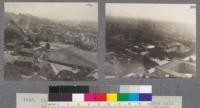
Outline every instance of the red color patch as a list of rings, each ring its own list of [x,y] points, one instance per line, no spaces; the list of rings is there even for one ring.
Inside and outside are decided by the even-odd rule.
[[[106,101],[107,99],[106,98],[106,94],[104,93],[99,93],[95,94],[95,101]]]

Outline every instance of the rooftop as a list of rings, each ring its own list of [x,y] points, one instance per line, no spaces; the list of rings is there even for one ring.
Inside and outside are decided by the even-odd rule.
[[[188,74],[192,74],[194,76],[196,73],[196,64],[191,62],[186,61],[177,59],[175,59],[170,62],[164,65],[156,67],[156,72],[164,73],[175,76],[176,77],[181,77],[183,78],[188,77]]]

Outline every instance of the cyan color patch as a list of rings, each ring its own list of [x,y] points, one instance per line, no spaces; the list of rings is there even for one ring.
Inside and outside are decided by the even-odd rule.
[[[139,101],[139,93],[130,93],[129,96],[129,101]]]

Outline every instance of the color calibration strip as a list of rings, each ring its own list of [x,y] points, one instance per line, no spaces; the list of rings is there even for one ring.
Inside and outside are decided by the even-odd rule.
[[[96,87],[88,86],[50,86],[49,89],[49,102],[91,102],[129,102],[148,101],[152,101],[152,86],[150,85],[121,85],[119,86],[94,86]]]

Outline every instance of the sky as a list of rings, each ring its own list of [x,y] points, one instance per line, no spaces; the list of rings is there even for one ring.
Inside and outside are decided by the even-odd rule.
[[[191,6],[197,6],[194,4],[139,4],[115,3],[109,3],[107,4],[106,5],[106,14],[107,16],[120,17],[139,18],[155,20],[165,21],[174,22],[185,23],[193,25],[195,24],[196,26],[196,10],[195,8],[191,8]]]
[[[47,18],[52,20],[61,21],[69,20],[84,21],[90,21],[97,22],[98,20],[98,4],[94,2],[76,3],[69,3],[49,2],[27,2],[8,2],[6,3],[5,4],[5,11],[8,12],[18,13],[31,14],[38,17]]]

